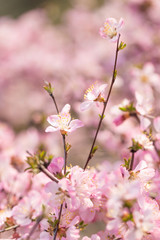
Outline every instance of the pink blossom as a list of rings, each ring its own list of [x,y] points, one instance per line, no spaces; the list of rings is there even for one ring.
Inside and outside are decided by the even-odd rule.
[[[123,19],[121,17],[118,23],[117,20],[113,18],[107,18],[105,22],[104,23],[103,27],[101,27],[99,32],[100,34],[103,38],[108,38],[108,37],[110,38],[112,42],[116,42],[118,38],[118,34],[120,30],[121,30],[124,23]]]
[[[3,224],[4,226],[5,221],[6,223],[7,218],[11,217],[11,210],[9,209],[2,209],[4,210],[0,210],[0,228]]]
[[[105,89],[107,86],[107,84],[98,85],[97,82],[96,83],[91,85],[90,88],[87,89],[85,94],[84,97],[84,98],[86,101],[82,103],[80,107],[81,111],[87,110],[89,108],[96,102],[103,102],[105,101],[103,97],[103,93]]]
[[[149,139],[150,138],[145,135],[145,134],[142,134],[138,135],[133,139],[140,144],[143,149],[148,150],[153,150],[154,146],[153,148],[153,142]]]
[[[151,113],[153,109],[153,105],[152,101],[153,103],[152,95],[148,96],[150,95],[148,94],[147,98],[142,91],[142,93],[136,91],[135,95],[137,103],[136,101],[136,110],[138,114],[138,116],[140,120],[141,129],[144,130],[149,127],[151,123],[150,116]]]
[[[31,223],[32,221],[32,219],[34,219],[40,215],[42,211],[42,204],[44,204],[44,200],[42,196],[39,192],[33,191],[32,191],[28,194],[29,195],[25,197],[14,207],[13,207],[12,211],[12,215],[16,221],[16,222],[22,226],[25,226]]]
[[[124,113],[126,114],[122,114],[115,118],[113,122],[116,126],[118,126],[122,124],[125,120],[129,118],[129,113]]]
[[[153,64],[150,62],[147,63],[146,62],[142,69],[138,68],[134,68],[132,71],[133,77],[134,77],[134,81],[133,81],[136,86],[134,86],[138,88],[137,89],[142,87],[143,89],[144,85],[148,85],[147,84],[155,87],[158,86],[159,86],[160,77],[156,72],[155,74],[155,69]]]
[[[155,169],[151,167],[150,168],[144,160],[143,160],[141,161],[140,161],[138,165],[136,167],[132,172],[134,173],[134,179],[139,178],[141,182],[142,180],[143,184],[145,184],[151,180],[155,175]],[[132,176],[132,173],[131,174]]]
[[[53,158],[51,162],[48,167],[48,170],[53,173],[55,174],[61,172],[64,164],[64,159],[61,157],[56,157],[58,158]]]
[[[155,118],[153,122],[155,130],[159,133],[160,133],[160,116],[159,116]]]
[[[71,132],[75,130],[80,127],[84,126],[84,125],[81,121],[77,119],[71,120],[71,116],[69,112],[70,110],[70,105],[68,104],[66,104],[63,108],[59,115],[52,115],[47,118],[47,121],[52,125],[48,127],[47,126],[46,132],[54,132],[59,130],[62,134],[67,134],[65,133]]]

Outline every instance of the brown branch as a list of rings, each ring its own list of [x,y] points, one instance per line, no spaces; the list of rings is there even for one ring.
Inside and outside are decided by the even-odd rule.
[[[31,239],[30,238],[33,234],[37,228],[39,224],[42,220],[43,219],[43,215],[44,214],[40,215],[37,219],[35,223],[31,229],[27,238],[25,239],[27,240]]]
[[[59,111],[58,106],[55,99],[54,95],[51,93],[48,94],[51,96],[51,97],[54,103],[57,113],[58,115],[59,113]]]
[[[117,42],[116,50],[115,59],[113,71],[111,84],[109,90],[106,101],[105,100],[103,108],[99,123],[97,129],[95,136],[93,140],[93,141],[90,152],[89,153],[86,163],[84,167],[84,171],[88,165],[89,162],[92,157],[93,154],[92,153],[97,137],[102,123],[103,117],[104,119],[104,115],[109,99],[111,94],[112,88],[116,78],[116,71],[117,61],[119,49],[118,48],[119,46],[120,34],[119,34]]]
[[[66,147],[66,136],[64,135],[62,135],[63,139],[64,151],[64,174],[66,174],[67,158],[67,154]]]
[[[4,229],[0,230],[0,234],[1,233],[15,229],[21,226],[19,225],[13,225],[15,226],[8,227]]]
[[[39,168],[41,171],[53,181],[57,183],[59,182],[53,175],[53,174],[48,171],[43,165],[40,165]]]
[[[56,228],[54,232],[54,235],[53,240],[56,240],[56,238],[58,231],[61,217],[62,213],[63,206],[63,202],[60,207],[59,215],[57,224]]]
[[[133,166],[134,162],[135,151],[132,150],[131,153],[132,153],[131,158],[129,169],[129,171],[133,170]]]

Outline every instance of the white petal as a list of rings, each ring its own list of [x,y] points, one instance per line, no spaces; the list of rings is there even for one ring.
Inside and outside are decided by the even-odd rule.
[[[84,111],[90,108],[94,102],[90,101],[87,101],[83,102],[80,106],[80,110],[83,111]]]
[[[59,118],[58,115],[52,115],[47,118],[48,123],[52,125],[54,127],[58,127],[58,122]]]
[[[83,122],[77,119],[73,120],[72,120],[69,125],[69,131],[67,132],[72,132],[73,131],[77,128],[83,127],[84,126]]]
[[[59,130],[59,128],[55,128],[55,127],[50,126],[46,128],[45,132],[54,132],[58,130]]]
[[[62,113],[69,113],[70,109],[71,108],[69,104],[66,104],[63,108],[61,112]]]

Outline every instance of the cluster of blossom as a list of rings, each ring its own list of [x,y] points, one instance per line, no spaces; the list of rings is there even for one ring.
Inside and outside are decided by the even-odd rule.
[[[101,19],[108,13],[118,19],[120,18],[120,13],[123,12],[123,18],[127,20],[126,26],[124,30],[125,42],[128,42],[128,47],[119,59],[120,70],[118,74],[120,76],[115,86],[117,91],[121,91],[123,97],[125,90],[119,86],[129,86],[131,77],[130,70],[134,64],[143,64],[150,61],[159,69],[159,26],[160,22],[159,17],[159,0],[142,0],[108,1],[103,5],[93,10],[89,5],[88,0],[83,6],[82,1],[75,0],[73,4],[74,7],[65,12],[61,21],[58,25],[50,25],[47,14],[39,10],[27,13],[15,20],[8,18],[2,18],[0,22],[0,34],[1,38],[0,45],[0,97],[1,95],[0,107],[1,119],[5,120],[15,126],[22,128],[27,127],[30,123],[31,113],[34,122],[36,122],[35,115],[44,112],[51,115],[51,111],[48,107],[48,103],[47,95],[42,94],[41,88],[44,80],[49,81],[54,80],[56,87],[56,92],[61,105],[63,103],[61,94],[61,90],[65,84],[65,92],[66,102],[71,102],[71,97],[74,103],[73,108],[75,110],[84,90],[94,80],[104,79],[109,79],[110,75],[112,52],[114,50],[101,39],[97,37],[97,32],[101,23]],[[113,98],[116,102],[120,95],[115,94]],[[90,118],[85,115],[86,121],[90,122]],[[131,89],[126,88],[128,93],[131,93]],[[18,39],[21,35],[21,41]],[[4,111],[7,107],[8,111]],[[23,97],[23,104],[21,100]]]
[[[153,64],[148,62],[141,68],[134,68],[131,73],[134,80],[130,84],[133,99],[124,99],[121,104],[114,106],[114,101],[110,108],[105,112],[112,89],[117,80],[117,62],[119,51],[126,47],[125,43],[120,40],[123,22],[121,18],[118,23],[114,18],[107,18],[104,24],[100,29],[100,35],[114,43],[116,47],[115,61],[112,78],[110,84],[95,82],[87,89],[84,95],[84,101],[79,107],[83,111],[95,108],[96,113],[101,107],[103,112],[99,114],[99,122],[90,152],[84,168],[77,166],[68,166],[67,159],[71,146],[68,142],[68,135],[75,131],[84,125],[79,119],[71,119],[70,104],[66,104],[60,112],[56,102],[53,89],[50,83],[43,86],[54,102],[57,114],[48,116],[47,120],[50,125],[46,128],[46,132],[50,132],[53,139],[56,157],[47,154],[43,146],[39,146],[39,150],[34,154],[41,138],[46,142],[49,135],[36,132],[31,128],[28,138],[26,132],[16,137],[10,128],[3,124],[0,125],[0,158],[2,163],[0,169],[0,239],[35,240],[66,240],[91,240],[158,240],[160,235],[159,225],[160,221],[160,187],[159,183],[160,177],[159,167],[160,155],[160,116],[153,114],[153,106],[158,107],[155,103],[155,97],[159,84],[160,77],[155,71]],[[108,150],[108,160],[96,167],[88,167],[88,163],[92,160],[97,150],[95,143],[98,135],[100,141]],[[103,229],[93,233],[90,237],[81,235],[84,229],[92,223],[103,222]],[[62,137],[64,148],[64,159],[58,152],[58,147],[54,138],[54,131],[59,132]],[[118,149],[116,156],[123,156],[125,160],[111,165],[112,159],[109,155],[112,150]],[[23,161],[25,148],[29,148],[27,162]],[[105,130],[100,131],[101,124],[105,125]]]

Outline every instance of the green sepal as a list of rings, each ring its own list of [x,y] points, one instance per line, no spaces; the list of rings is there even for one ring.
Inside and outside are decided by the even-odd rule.
[[[45,85],[42,87],[51,95],[54,89],[51,84],[52,83],[45,82]]]
[[[121,41],[120,46],[119,44],[118,50],[122,50],[126,47],[126,43],[125,43]]]
[[[130,104],[123,107],[119,107],[120,110],[124,112],[130,112],[131,113],[136,111],[136,108],[135,108],[133,103],[131,102]]]

